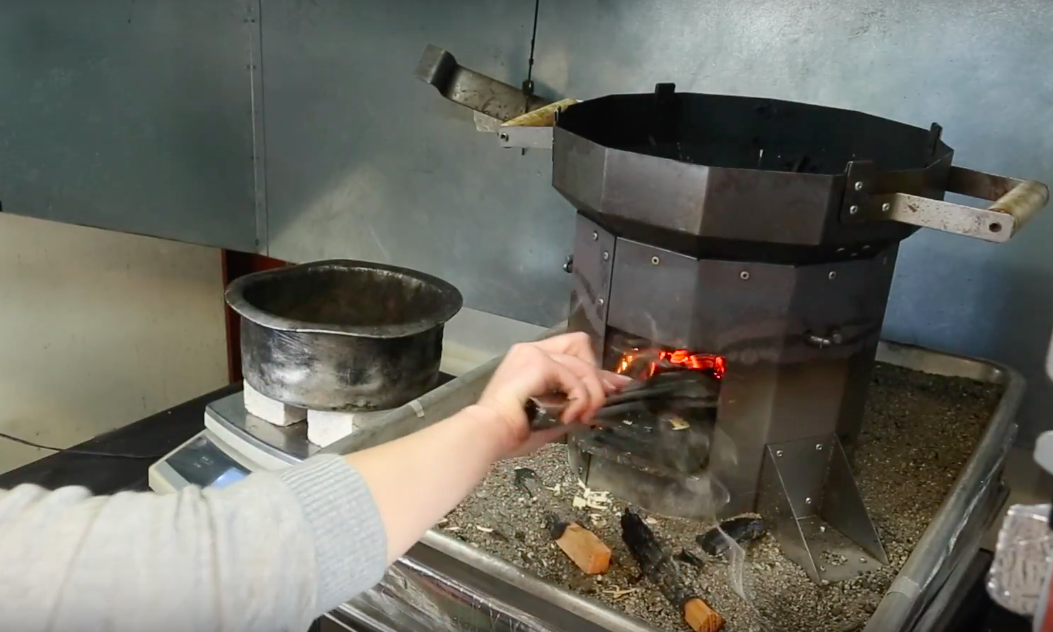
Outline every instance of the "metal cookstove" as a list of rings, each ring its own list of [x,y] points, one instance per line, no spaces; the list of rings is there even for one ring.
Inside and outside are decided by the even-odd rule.
[[[649,374],[668,369],[694,368],[705,372],[714,390],[715,406],[677,417],[673,427],[656,429],[656,442],[623,447],[634,459],[611,453],[620,433],[604,427],[569,438],[569,461],[587,484],[661,514],[693,518],[757,511],[771,523],[785,553],[818,582],[840,581],[889,562],[853,478],[850,466],[900,243],[922,225],[992,241],[1004,241],[1047,201],[1048,191],[1039,183],[1002,178],[952,166],[953,150],[941,141],[939,125],[923,129],[856,112],[765,99],[676,93],[671,84],[660,84],[654,94],[608,96],[574,105],[559,114],[553,134],[553,184],[578,210],[572,260],[573,289],[569,328],[588,332],[606,369]],[[946,191],[998,201],[985,210],[942,201]],[[845,564],[823,564],[822,555],[841,555]]]

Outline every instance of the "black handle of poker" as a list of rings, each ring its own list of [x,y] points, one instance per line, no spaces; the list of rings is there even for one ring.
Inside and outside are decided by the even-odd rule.
[[[530,430],[535,432],[556,427],[561,423],[559,419],[548,412],[548,410],[539,405],[537,401],[531,398],[527,402],[524,408],[527,417]]]

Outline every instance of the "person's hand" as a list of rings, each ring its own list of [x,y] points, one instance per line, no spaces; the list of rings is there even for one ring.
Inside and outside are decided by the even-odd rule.
[[[569,333],[533,343],[526,343],[513,346],[496,370],[478,402],[477,407],[496,416],[502,426],[505,457],[527,453],[567,432],[570,423],[588,422],[604,403],[607,395],[618,390],[629,382],[628,378],[599,369],[587,333]],[[531,434],[525,409],[528,398],[563,392],[568,400],[560,416],[564,426]]]

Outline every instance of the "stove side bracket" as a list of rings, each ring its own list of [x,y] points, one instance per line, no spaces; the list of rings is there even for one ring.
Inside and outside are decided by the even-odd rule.
[[[867,511],[853,477],[847,456],[836,434],[767,445],[765,451],[758,511],[770,524],[784,554],[804,569],[814,582],[824,584],[844,581],[873,570],[889,563],[878,533]]]
[[[853,161],[847,165],[845,192],[841,215],[842,220],[848,223],[879,221],[894,221],[999,243],[1007,242],[1049,201],[1049,188],[1041,182],[997,175],[951,165],[947,171],[945,192],[994,202],[985,208],[979,208],[919,195],[895,192],[898,174],[879,174],[871,161]]]

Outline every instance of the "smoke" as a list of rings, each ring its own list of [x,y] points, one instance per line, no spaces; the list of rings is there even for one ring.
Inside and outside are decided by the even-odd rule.
[[[759,609],[755,592],[749,581],[750,577],[747,571],[747,552],[734,538],[721,527],[719,520],[731,500],[731,490],[717,477],[715,464],[721,463],[723,468],[733,467],[738,461],[738,451],[733,441],[718,429],[714,433],[722,438],[713,442],[714,447],[709,466],[702,474],[691,479],[687,484],[688,488],[698,495],[704,515],[702,519],[708,523],[717,525],[718,549],[723,549],[721,557],[727,566],[725,576],[728,585],[747,607],[751,615],[754,627],[749,628],[763,631],[779,629]]]

